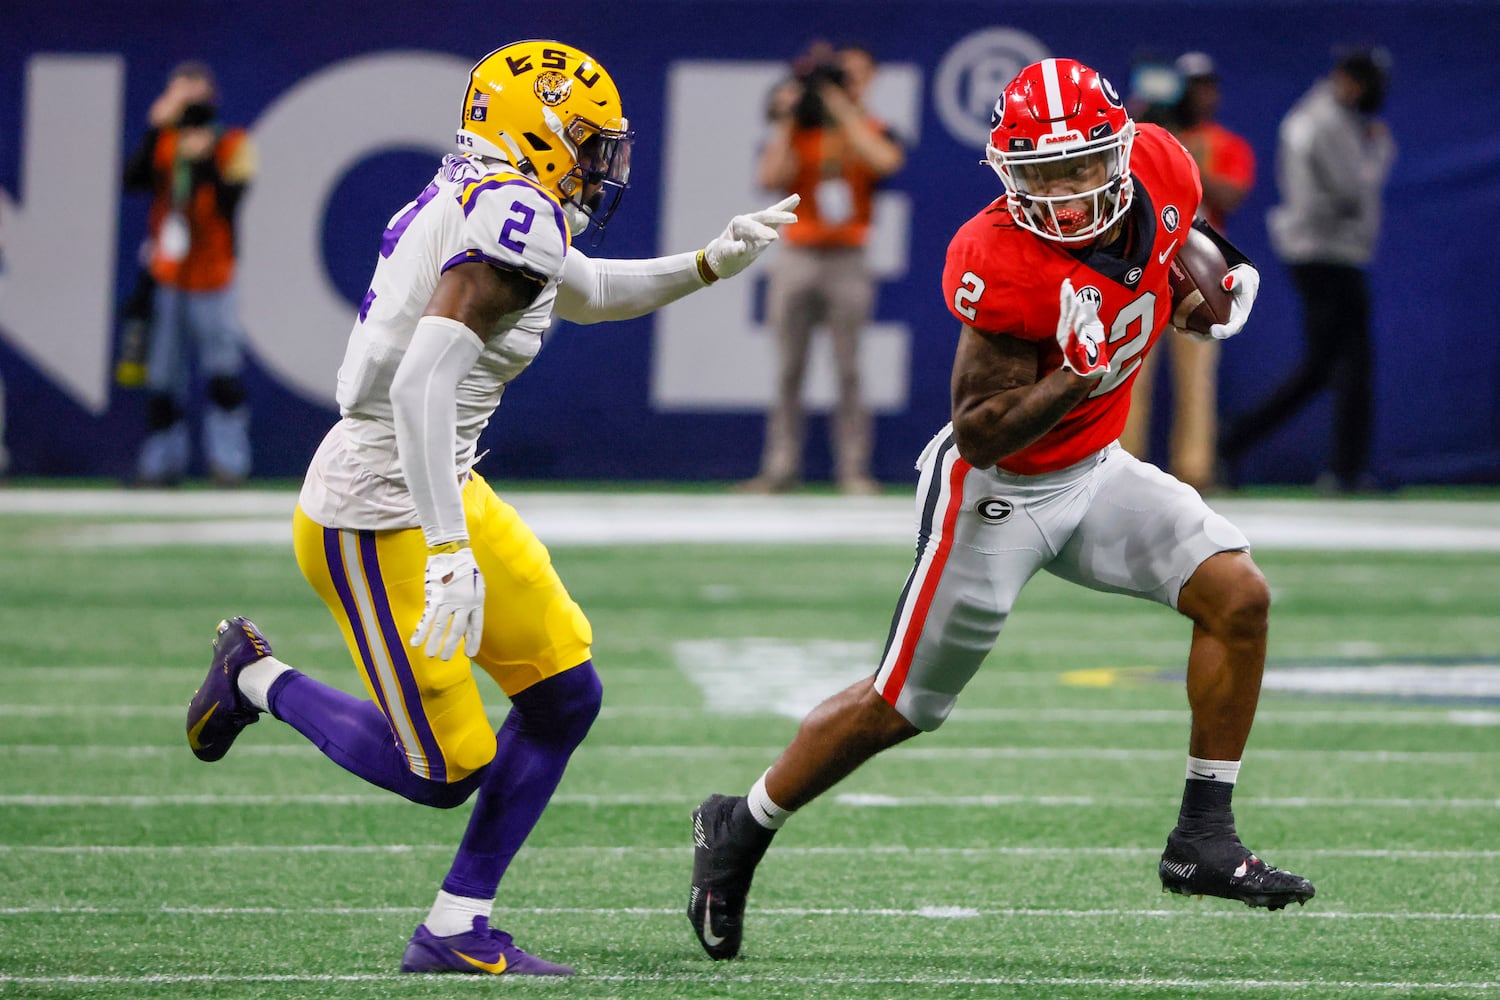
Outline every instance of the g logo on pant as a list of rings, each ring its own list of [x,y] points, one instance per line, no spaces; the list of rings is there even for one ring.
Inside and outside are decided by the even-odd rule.
[[[989,523],[996,524],[1002,523],[1010,517],[1014,509],[1014,505],[1008,500],[996,497],[986,497],[975,503],[975,511],[984,520]]]

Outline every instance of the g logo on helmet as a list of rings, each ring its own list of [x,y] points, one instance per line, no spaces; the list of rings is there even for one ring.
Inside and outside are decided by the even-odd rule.
[[[560,72],[552,71],[546,71],[539,74],[534,83],[534,92],[538,99],[547,106],[554,107],[567,100],[570,95],[572,87],[572,80]]]
[[[980,500],[975,504],[975,511],[982,519],[989,523],[998,524],[1008,519],[1013,512],[1014,506],[1010,501],[997,497],[988,497]]]

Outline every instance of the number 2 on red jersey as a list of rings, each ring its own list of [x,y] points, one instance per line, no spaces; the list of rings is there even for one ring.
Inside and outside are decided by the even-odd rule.
[[[1107,340],[1111,347],[1110,361],[1112,369],[1089,394],[1091,398],[1098,397],[1119,387],[1141,364],[1139,357],[1147,345],[1153,329],[1152,321],[1155,314],[1156,296],[1154,292],[1145,291],[1118,310],[1110,327]],[[985,280],[972,271],[966,271],[955,290],[953,305],[955,312],[971,321],[977,320],[977,306],[986,289]]]

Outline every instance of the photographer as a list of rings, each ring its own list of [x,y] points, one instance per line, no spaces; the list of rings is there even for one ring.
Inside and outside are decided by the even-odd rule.
[[[137,460],[134,481],[140,485],[174,485],[186,475],[191,449],[185,417],[194,371],[205,384],[203,439],[210,475],[217,486],[241,484],[250,470],[249,417],[242,377],[243,340],[234,291],[236,209],[255,172],[255,153],[244,129],[223,127],[218,118],[218,89],[211,69],[201,62],[185,62],[173,69],[164,92],[150,106],[147,131],[124,169],[125,189],[152,194],[147,226],[146,270],[155,286],[151,301],[149,342],[144,352],[147,436]],[[189,364],[189,345],[196,351],[196,365]]]
[[[770,134],[758,163],[758,182],[767,189],[802,195],[798,221],[782,230],[782,246],[772,264],[767,291],[767,315],[776,332],[778,353],[776,396],[769,414],[760,475],[743,485],[748,492],[777,493],[794,489],[801,481],[804,432],[802,388],[814,327],[825,324],[831,336],[838,380],[838,400],[831,427],[838,487],[848,494],[869,494],[879,490],[869,471],[873,424],[860,396],[858,339],[873,310],[875,285],[864,258],[874,194],[882,181],[903,166],[905,153],[884,124],[865,109],[861,101],[877,69],[873,56],[863,48],[817,42],[793,64],[793,76],[774,89],[769,104]]]

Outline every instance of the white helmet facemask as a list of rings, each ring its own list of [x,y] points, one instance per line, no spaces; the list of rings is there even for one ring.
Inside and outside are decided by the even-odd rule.
[[[1118,134],[1091,142],[1072,144],[1064,148],[1009,153],[987,145],[987,160],[1007,188],[1009,209],[1018,225],[1044,238],[1069,244],[1089,242],[1108,230],[1128,211],[1134,194],[1129,171],[1129,158],[1134,136],[1133,122]]]

